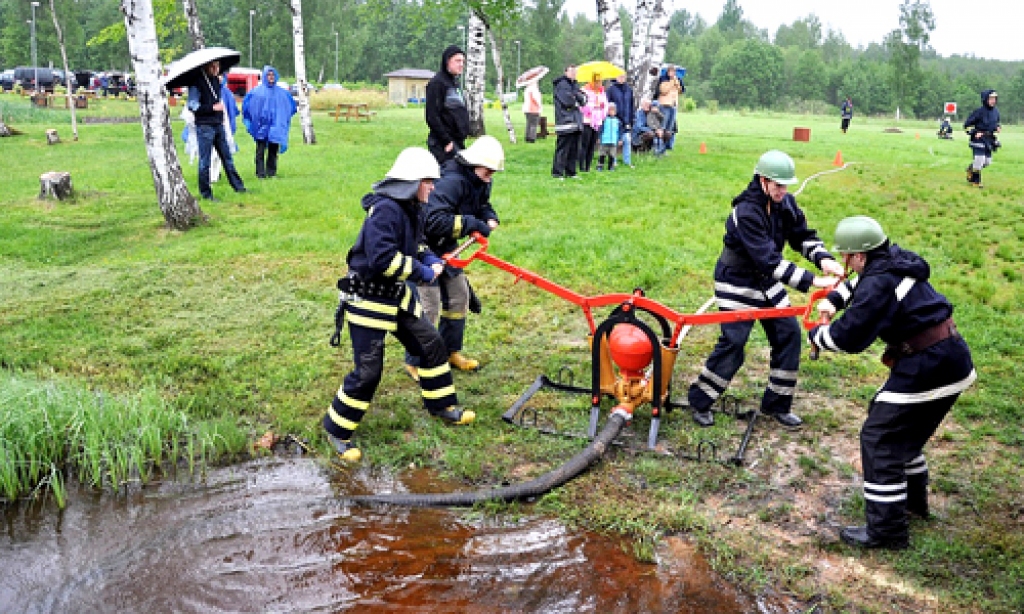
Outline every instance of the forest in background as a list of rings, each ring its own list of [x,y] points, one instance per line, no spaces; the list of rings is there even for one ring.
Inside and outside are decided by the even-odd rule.
[[[672,14],[665,61],[686,67],[687,94],[700,106],[820,113],[851,95],[858,113],[892,115],[899,106],[902,115],[924,118],[940,116],[944,102],[958,102],[961,117],[980,104],[979,91],[988,87],[999,90],[1003,121],[1024,121],[1024,63],[959,56],[943,57],[926,45],[928,28],[915,30],[897,25],[886,39],[855,49],[838,31],[826,30],[813,14],[769,32],[743,18],[741,1],[726,0],[716,22],[708,23],[682,9]],[[455,6],[412,0],[303,0],[307,76],[314,83],[334,81],[383,85],[385,73],[402,68],[438,69],[441,52],[448,44],[464,44],[466,15]],[[562,0],[525,0],[522,10],[495,26],[507,79],[514,79],[516,72],[542,63],[558,73],[564,65],[603,58],[602,24],[585,16],[562,15]],[[256,10],[252,18],[252,56],[255,67],[272,64],[285,76],[294,73],[289,4],[282,0],[198,0],[198,6],[207,44],[238,48],[246,65],[250,52],[250,10]],[[73,70],[131,70],[119,0],[54,0],[67,44],[68,60]],[[26,0],[0,0],[0,69],[31,64],[30,39],[31,3]],[[154,0],[163,59],[170,62],[190,49],[183,11],[176,0]],[[35,9],[38,65],[62,65],[48,1]],[[627,53],[633,26],[629,12],[620,8]],[[488,69],[488,96],[493,97],[494,70]],[[550,92],[550,79],[541,88]],[[906,58],[908,48],[916,57]]]

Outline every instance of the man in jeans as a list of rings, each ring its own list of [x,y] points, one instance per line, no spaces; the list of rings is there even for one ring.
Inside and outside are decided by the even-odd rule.
[[[199,191],[203,199],[215,200],[210,184],[211,156],[215,148],[223,163],[224,169],[232,188],[239,194],[247,191],[235,168],[225,129],[225,106],[221,99],[222,91],[220,80],[220,63],[215,60],[202,67],[195,81],[188,91],[188,107],[195,115],[196,133],[200,160],[198,170]]]
[[[610,102],[616,105],[618,116],[622,124],[622,129],[620,133],[622,144],[622,160],[625,165],[632,168],[631,158],[633,121],[635,116],[634,105],[634,91],[626,82],[626,76],[624,72],[616,78],[616,82],[607,88],[607,96]]]

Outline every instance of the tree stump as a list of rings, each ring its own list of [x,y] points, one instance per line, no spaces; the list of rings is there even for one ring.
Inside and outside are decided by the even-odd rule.
[[[61,142],[56,129],[46,129],[46,136],[48,145],[53,145]]]
[[[59,201],[65,200],[71,197],[73,190],[71,174],[67,172],[59,172],[54,171],[45,173],[40,176],[40,192],[37,199],[54,198]]]

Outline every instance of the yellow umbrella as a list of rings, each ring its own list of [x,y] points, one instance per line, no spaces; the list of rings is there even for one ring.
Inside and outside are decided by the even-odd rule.
[[[579,65],[577,68],[576,80],[580,83],[589,83],[596,74],[600,80],[613,79],[620,75],[625,74],[624,70],[607,61],[593,61]]]

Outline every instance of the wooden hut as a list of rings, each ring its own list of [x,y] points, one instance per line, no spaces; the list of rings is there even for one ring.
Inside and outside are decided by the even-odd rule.
[[[383,75],[388,79],[389,99],[390,103],[404,106],[410,104],[416,104],[425,102],[427,82],[436,74],[431,70],[403,68]]]

